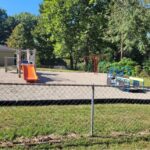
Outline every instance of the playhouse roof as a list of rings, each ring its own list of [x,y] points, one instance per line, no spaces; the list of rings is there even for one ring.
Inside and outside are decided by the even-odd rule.
[[[10,48],[6,46],[0,45],[0,52],[15,52],[16,50],[17,49]]]

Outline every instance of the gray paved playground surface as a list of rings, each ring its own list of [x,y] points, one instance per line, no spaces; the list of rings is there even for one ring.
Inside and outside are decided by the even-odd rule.
[[[106,83],[106,74],[101,74],[87,73],[69,72],[56,72],[42,71],[38,71],[39,81],[38,81],[39,83],[50,84],[96,84],[105,85]],[[16,71],[10,71],[6,73],[5,74],[5,70],[1,68],[0,71],[0,83],[26,83],[22,78],[18,78]]]
[[[24,86],[20,85],[0,85],[0,100],[19,100],[48,100],[69,99],[90,99],[92,91],[91,87],[65,86],[53,86],[25,85]],[[107,78],[106,74],[81,73],[71,73],[57,72],[39,71],[38,74],[40,80],[39,81],[40,83],[49,84],[91,84],[106,85],[106,78]],[[96,87],[95,90],[95,98],[104,99],[120,98],[129,99],[149,99],[150,101],[150,92],[142,93],[134,93],[124,92],[116,88],[110,87]],[[6,73],[5,74],[4,69],[0,69],[0,83],[26,83],[22,78],[18,78],[17,74],[14,71]]]

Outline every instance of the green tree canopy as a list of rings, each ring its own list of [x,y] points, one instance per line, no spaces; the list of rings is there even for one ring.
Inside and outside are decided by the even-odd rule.
[[[41,65],[51,65],[53,62],[53,58],[54,60],[55,56],[53,52],[54,48],[53,50],[53,44],[54,42],[50,40],[51,34],[51,33],[46,32],[46,30],[43,23],[43,19],[39,17],[37,25],[33,31],[32,32],[32,36],[33,34],[35,48],[37,49],[39,60]]]
[[[14,17],[9,17],[6,12],[5,10],[1,9],[0,10],[0,44],[6,44],[6,41],[8,37],[9,37],[12,32],[12,31],[15,27],[17,23],[16,22]]]
[[[117,45],[118,52],[120,53],[120,59],[121,59],[129,53],[131,53],[134,49],[134,53],[136,53],[135,48],[138,52],[139,50],[141,54],[145,54],[148,49],[148,41],[147,34],[150,30],[150,24],[149,20],[150,20],[149,10],[146,9],[142,7],[138,1],[134,0],[132,1],[128,0],[118,1],[115,0],[110,3],[110,16],[108,16],[109,20],[108,28],[107,30],[107,34],[106,38]]]
[[[28,48],[32,48],[30,49],[34,48],[34,42],[32,32],[34,29],[37,23],[37,17],[29,13],[22,13],[13,17],[15,18],[15,19],[18,25],[17,25],[13,31],[13,32],[10,36],[7,41],[7,43],[9,47],[20,48],[26,49]]]
[[[55,51],[61,51],[60,55],[61,54],[68,56],[70,59],[70,64],[71,68],[74,68],[74,63],[78,61],[79,57],[81,57],[85,55],[89,55],[90,53],[94,53],[98,52],[102,49],[103,45],[102,37],[103,37],[103,29],[105,25],[105,21],[106,21],[104,17],[105,7],[107,3],[103,1],[93,0],[90,1],[86,0],[59,0],[57,1],[53,0],[49,1],[45,0],[41,8],[42,18],[43,16],[45,20],[44,24],[47,32],[51,32],[52,34],[51,39],[56,40]]]
[[[7,43],[8,47],[16,48],[20,49],[19,48],[23,49],[27,48],[27,44],[26,33],[25,35],[26,31],[25,28],[23,24],[18,24],[13,31],[10,37],[8,38]]]

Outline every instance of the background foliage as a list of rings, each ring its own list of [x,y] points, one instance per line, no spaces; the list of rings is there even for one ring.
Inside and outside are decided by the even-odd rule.
[[[115,0],[108,0],[104,1],[98,0],[44,0],[40,7],[40,16],[35,16],[29,13],[23,13],[13,16],[8,16],[5,10],[0,9],[0,44],[7,44],[9,47],[27,49],[37,48],[37,55],[38,59],[37,60],[38,66],[44,66],[48,67],[56,65],[64,65],[72,69],[85,69],[91,71],[92,64],[86,64],[83,57],[88,56],[96,55],[100,56],[99,69],[100,72],[107,72],[109,67],[117,64],[120,67],[130,66],[134,75],[142,74],[140,75],[150,75],[150,70],[149,66],[150,54],[150,9],[145,8],[136,0],[121,0],[123,1]]]

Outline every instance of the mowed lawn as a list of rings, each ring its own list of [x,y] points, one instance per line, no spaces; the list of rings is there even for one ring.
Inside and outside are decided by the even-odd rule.
[[[146,86],[150,87],[150,77],[148,78],[144,78],[145,86]]]
[[[33,107],[22,106],[12,107],[0,107],[0,143],[3,142],[20,140],[26,138],[32,141],[33,137],[44,136],[52,136],[56,142],[47,141],[42,144],[37,145],[34,140],[34,147],[32,148],[38,149],[40,148],[45,149],[52,148],[77,149],[84,149],[85,147],[91,149],[98,149],[98,147],[105,148],[110,148],[115,149],[118,147],[127,148],[131,146],[133,148],[139,144],[143,149],[145,147],[150,147],[149,141],[150,139],[150,105],[124,104],[105,104],[103,105],[95,105],[94,133],[94,137],[90,137],[90,105],[79,105],[75,106],[71,105],[67,106],[41,106]],[[20,149],[23,147],[17,146],[13,148]],[[141,145],[143,142],[143,147]],[[42,139],[39,140],[42,141]]]

